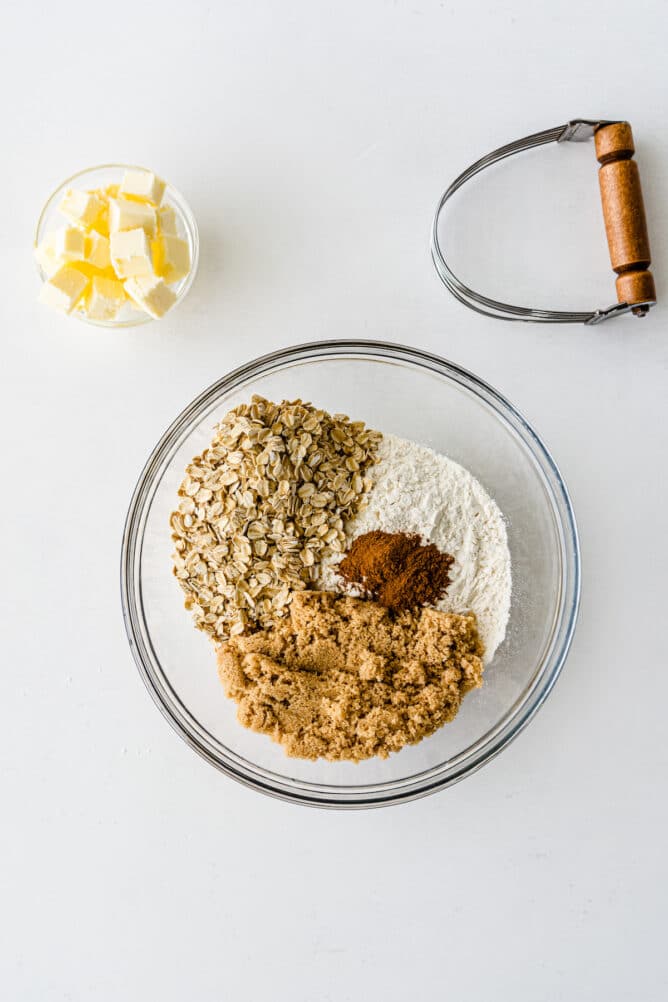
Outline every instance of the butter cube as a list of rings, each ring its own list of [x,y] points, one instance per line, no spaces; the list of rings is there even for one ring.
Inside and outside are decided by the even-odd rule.
[[[64,215],[76,226],[81,229],[87,229],[93,226],[104,205],[95,193],[71,189],[67,189],[59,206],[59,211]]]
[[[112,265],[117,276],[122,279],[138,276],[149,276],[153,274],[151,251],[148,239],[145,230],[140,227],[126,231],[112,232],[110,238],[110,253]]]
[[[129,200],[120,196],[116,198],[109,198],[109,225],[110,233],[132,230],[140,227],[144,229],[149,237],[155,236],[156,230],[156,212],[154,207],[148,204]]]
[[[65,265],[48,280],[44,282],[40,291],[39,300],[43,303],[66,313],[70,313],[84,294],[89,284],[89,279],[73,267]]]
[[[93,225],[94,230],[101,235],[108,238],[109,234],[109,198],[105,189],[96,189],[94,193],[100,202],[101,207]]]
[[[168,234],[176,236],[177,232],[176,214],[174,208],[169,205],[160,207],[157,211],[157,220],[159,232],[163,235]]]
[[[111,320],[115,318],[119,310],[127,300],[123,285],[120,281],[99,276],[94,276],[86,298],[84,309],[88,318],[98,320]]]
[[[69,226],[63,228],[56,232],[56,240],[55,245],[56,255],[64,262],[68,262],[84,260],[85,256],[85,236],[82,230],[74,226]]]
[[[175,282],[187,275],[190,269],[190,255],[188,242],[176,236],[167,234],[152,241],[152,251],[155,274],[163,277],[167,283]]]
[[[60,269],[62,262],[58,256],[56,250],[56,232],[53,231],[44,235],[42,242],[34,248],[34,255],[43,273],[49,278],[53,275]]]
[[[126,292],[137,305],[156,319],[161,318],[173,305],[177,299],[176,295],[165,283],[162,279],[151,275],[128,279],[124,284]]]
[[[126,170],[120,188],[120,193],[131,199],[150,202],[158,206],[162,200],[166,185],[164,181],[148,170]]]
[[[103,270],[109,268],[111,264],[110,251],[110,240],[93,229],[89,234],[86,241],[86,253],[85,260],[94,267]]]

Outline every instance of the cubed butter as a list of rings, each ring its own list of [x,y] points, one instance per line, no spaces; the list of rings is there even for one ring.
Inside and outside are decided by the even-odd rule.
[[[48,281],[44,282],[41,288],[39,298],[41,302],[51,307],[69,314],[84,294],[89,284],[89,279],[74,267],[65,265],[56,272]]]
[[[131,230],[112,232],[110,236],[110,253],[112,265],[117,276],[123,279],[138,276],[151,276],[153,272],[151,250],[146,232],[143,228],[136,228]]]
[[[89,192],[72,189],[67,189],[59,206],[59,211],[69,219],[73,224],[81,229],[87,229],[93,226],[104,205],[94,192]]]
[[[190,255],[188,242],[176,236],[168,234],[157,238],[152,244],[153,263],[155,274],[164,278],[167,283],[175,282],[186,276],[190,269]]]
[[[75,309],[93,320],[111,321],[117,318],[122,306],[131,302],[154,318],[162,317],[178,299],[170,284],[185,278],[191,267],[189,244],[178,234],[177,213],[172,205],[162,205],[166,183],[152,172],[142,169],[125,170],[122,183],[87,191],[67,189],[58,207],[68,221],[65,227],[45,235],[33,252],[45,278],[39,300],[57,309],[68,313]]]
[[[82,230],[74,226],[67,226],[57,231],[55,247],[56,255],[63,263],[84,260],[86,247],[85,235]]]
[[[176,295],[162,279],[154,276],[145,276],[129,279],[123,284],[127,293],[136,304],[156,319],[161,318],[173,305],[176,301]]]
[[[43,273],[49,278],[59,270],[63,263],[57,255],[56,248],[57,233],[53,231],[44,235],[40,244],[35,247],[34,252],[35,257]]]
[[[111,320],[115,318],[119,310],[127,300],[123,285],[120,281],[99,276],[94,276],[91,281],[91,285],[86,297],[84,308],[85,313],[90,319],[101,320]]]
[[[110,233],[132,230],[140,227],[144,229],[149,237],[154,237],[156,232],[156,212],[154,207],[148,204],[129,200],[120,196],[116,198],[109,198],[109,227]]]
[[[164,181],[149,170],[126,170],[120,188],[120,194],[132,199],[150,202],[157,206],[161,203],[166,185]]]
[[[174,208],[168,204],[157,209],[157,221],[159,233],[163,235],[168,234],[176,236],[177,232],[176,214]]]
[[[103,270],[109,268],[111,264],[110,253],[110,240],[93,229],[88,235],[86,241],[86,251],[85,260],[94,267]]]

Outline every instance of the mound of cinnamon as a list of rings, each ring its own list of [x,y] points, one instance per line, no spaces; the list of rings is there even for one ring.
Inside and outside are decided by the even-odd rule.
[[[390,610],[412,609],[425,605],[435,605],[443,596],[450,582],[449,571],[454,559],[451,555],[441,552],[435,544],[424,544],[418,534],[392,533],[376,530],[358,536],[337,568],[339,574],[346,582],[359,588],[364,594]]]

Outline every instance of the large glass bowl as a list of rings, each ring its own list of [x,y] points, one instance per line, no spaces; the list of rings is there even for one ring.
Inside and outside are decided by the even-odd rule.
[[[506,399],[472,374],[433,355],[411,348],[369,341],[338,341],[307,344],[275,352],[238,368],[209,387],[178,416],[156,445],[141,475],[130,504],[122,547],[121,581],[123,610],[132,653],[150,693],[169,723],[199,754],[226,774],[259,791],[302,804],[341,808],[380,806],[417,798],[455,783],[490,761],[524,728],[551,691],[566,658],[576,622],[580,584],[580,563],[576,527],[569,497],[557,467],[535,432]],[[206,635],[196,630],[183,606],[183,594],[172,574],[169,518],[187,462],[208,445],[214,426],[230,408],[247,401],[254,392],[275,400],[301,398],[333,412],[344,412],[374,428],[431,446],[468,468],[498,503],[506,517],[513,572],[513,594],[507,637],[486,669],[484,687],[467,695],[455,720],[421,742],[383,760],[374,759],[357,764],[292,760],[269,737],[246,730],[236,721],[236,704],[226,698],[218,678],[213,646]]]
[[[34,248],[40,244],[46,234],[67,225],[67,219],[57,210],[66,191],[71,188],[86,191],[90,191],[121,183],[126,170],[147,170],[147,168],[128,164],[106,164],[85,169],[66,179],[49,197],[43,207],[38,220],[34,240]],[[171,206],[175,212],[177,235],[188,242],[191,266],[188,274],[170,286],[176,295],[176,300],[169,313],[185,298],[193,283],[197,272],[199,260],[199,236],[195,217],[184,197],[177,189],[167,183],[162,202],[162,206]],[[124,304],[117,317],[110,320],[99,320],[90,318],[81,309],[75,309],[70,315],[95,326],[115,328],[131,327],[151,322],[154,318],[129,302]],[[48,277],[38,263],[36,268],[43,283]]]

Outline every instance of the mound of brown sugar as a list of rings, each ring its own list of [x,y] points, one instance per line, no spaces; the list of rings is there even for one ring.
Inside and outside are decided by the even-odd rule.
[[[289,618],[279,621],[273,629],[231,638],[218,649],[219,672],[226,694],[238,703],[238,719],[246,727],[268,735],[283,745],[287,754],[298,758],[359,761],[373,756],[384,758],[408,744],[415,744],[455,717],[465,693],[482,685],[483,651],[474,616],[450,614],[428,609],[393,613],[376,602],[328,593],[304,591],[293,595]]]

